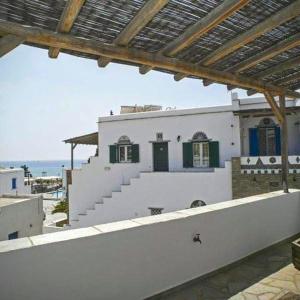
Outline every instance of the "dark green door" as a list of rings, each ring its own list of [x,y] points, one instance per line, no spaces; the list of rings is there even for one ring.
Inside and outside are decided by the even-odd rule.
[[[169,171],[168,151],[168,143],[164,142],[166,143],[153,143],[153,159],[154,171],[161,172],[165,171]]]

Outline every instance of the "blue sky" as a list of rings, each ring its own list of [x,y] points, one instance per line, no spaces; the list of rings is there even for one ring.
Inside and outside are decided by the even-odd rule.
[[[121,105],[150,104],[156,104],[168,107],[185,108],[231,104],[231,96],[224,85],[214,84],[205,88],[199,80],[185,79],[176,83],[171,75],[153,71],[143,76],[139,74],[137,68],[114,64],[109,64],[104,70],[97,67],[96,61],[79,58],[68,55],[60,54],[58,60],[48,59],[48,51],[26,46],[21,46],[0,59],[0,160],[33,160],[68,159],[70,155],[69,145],[65,145],[62,140],[70,137],[92,132],[97,130],[97,117],[109,115],[110,109],[117,115]],[[85,159],[95,151],[87,146],[77,146],[74,158]],[[239,95],[244,97],[246,92],[239,90]]]

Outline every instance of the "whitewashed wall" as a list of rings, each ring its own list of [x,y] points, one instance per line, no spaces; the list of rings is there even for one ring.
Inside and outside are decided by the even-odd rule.
[[[25,186],[24,181],[24,170],[22,169],[3,169],[5,170],[0,170],[0,195],[5,194],[14,194],[12,195],[21,194],[30,194],[31,192],[31,187],[29,186]],[[12,181],[13,177],[17,179],[17,189],[12,190]]]
[[[30,299],[35,300],[75,300],[84,299],[89,300],[142,299],[178,285],[217,269],[300,232],[300,192],[292,191],[289,195],[281,192],[224,202],[205,207],[114,223],[38,236],[0,243],[0,288],[2,300]],[[193,235],[200,233],[202,244],[193,242]]]
[[[17,231],[19,238],[37,235],[42,233],[43,220],[43,208],[42,197],[19,196],[21,201],[10,205],[0,207],[0,240],[7,240],[9,234]],[[1,197],[0,202],[1,204]]]
[[[300,125],[294,125],[300,122],[300,114],[293,114],[291,115],[287,115],[288,129],[288,149],[289,155],[300,155],[300,130],[299,132]],[[241,138],[241,147],[243,156],[249,156],[249,128],[253,128],[257,127],[259,123],[264,117],[255,117],[251,116],[247,118],[240,118]],[[273,120],[277,125],[278,123],[275,117],[270,116],[269,118]]]
[[[163,213],[169,212],[190,207],[194,200],[203,200],[207,205],[232,199],[231,170],[231,162],[226,162],[226,168],[218,168],[213,172],[184,172],[140,173],[140,178],[130,179],[130,185],[125,185],[121,187],[121,191],[112,193],[112,198],[103,198],[103,203],[97,203],[93,209],[87,210],[85,215],[78,216],[78,221],[71,222],[72,228],[76,228],[90,226],[96,224],[101,224],[121,220],[150,215],[150,208],[163,208]]]
[[[141,171],[153,171],[152,146],[151,141],[156,140],[156,132],[162,132],[164,140],[169,140],[169,168],[171,172],[177,171],[189,171],[183,168],[182,149],[182,143],[191,140],[194,133],[198,131],[202,131],[206,133],[209,139],[219,141],[220,149],[220,163],[223,168],[226,160],[231,160],[231,156],[239,156],[240,152],[239,123],[239,118],[233,115],[231,106],[220,107],[200,109],[180,110],[165,112],[155,112],[115,116],[103,118],[99,118],[99,157],[93,157],[90,163],[83,166],[82,170],[75,170],[72,174],[72,184],[70,187],[70,219],[77,219],[78,213],[85,213],[86,209],[93,208],[96,201],[101,201],[102,197],[111,196],[112,191],[120,191],[120,184],[128,184],[131,178],[138,177]],[[131,141],[140,145],[140,163],[129,164],[127,163],[109,164],[109,145],[115,144],[122,135],[127,135]],[[207,189],[215,188],[213,179]],[[176,141],[178,135],[182,136],[180,142]],[[225,200],[223,198],[218,201]]]
[[[231,105],[211,108],[201,109],[192,109],[163,112],[132,114],[133,116],[127,115],[128,120],[124,115],[103,118],[99,118],[99,131],[100,135],[99,144],[99,149],[105,165],[109,162],[109,155],[108,146],[117,143],[119,138],[123,135],[127,135],[131,141],[140,145],[140,164],[139,168],[145,171],[153,171],[153,162],[152,141],[156,141],[156,133],[162,132],[164,140],[169,141],[169,167],[170,171],[175,171],[184,170],[182,156],[182,143],[190,141],[195,133],[199,131],[205,132],[209,138],[220,143],[220,165],[223,166],[226,160],[231,160],[231,156],[238,156],[240,152],[239,125],[239,118],[233,115]],[[181,140],[177,142],[177,136],[181,136]]]

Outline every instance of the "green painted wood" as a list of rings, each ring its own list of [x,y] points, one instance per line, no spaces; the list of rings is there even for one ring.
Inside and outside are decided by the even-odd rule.
[[[132,147],[132,162],[134,163],[138,163],[140,161],[139,152],[139,145],[137,144],[133,144]]]
[[[154,171],[162,172],[169,171],[168,151],[168,144],[167,142],[163,142],[161,143],[153,143],[153,167]]]
[[[183,166],[184,168],[188,168],[193,167],[193,148],[192,143],[183,143]]]
[[[217,141],[212,141],[210,142],[209,143],[209,166],[212,167],[219,167],[220,163],[219,156],[219,142]]]
[[[109,151],[110,163],[117,163],[117,146],[115,145],[110,145],[109,147]]]

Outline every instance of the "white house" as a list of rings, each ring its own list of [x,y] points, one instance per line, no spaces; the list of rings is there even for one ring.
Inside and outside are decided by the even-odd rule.
[[[69,188],[70,226],[73,228],[155,214],[173,211],[203,204],[210,204],[232,199],[232,181],[231,158],[244,156],[249,157],[280,156],[280,129],[264,98],[240,99],[234,93],[231,105],[190,109],[124,114],[99,118],[98,127],[98,155],[90,159],[81,169],[72,171],[72,183]],[[299,126],[300,122],[300,104],[295,100],[291,100],[286,103],[289,132],[289,154],[296,160],[295,155],[300,154]]]
[[[11,194],[15,195],[22,194],[30,194],[31,192],[31,186],[29,185],[25,185],[24,178],[24,170],[20,168],[9,168],[1,169],[0,167],[0,196],[3,194]]]
[[[27,237],[35,235],[42,234],[43,218],[43,200],[41,196],[26,195],[22,195],[16,196],[7,194],[0,196],[0,240],[17,239],[15,238]]]

